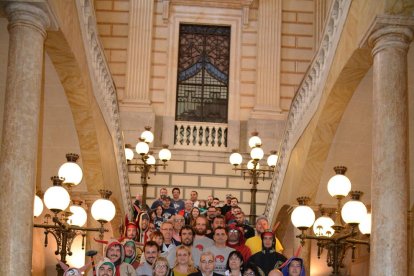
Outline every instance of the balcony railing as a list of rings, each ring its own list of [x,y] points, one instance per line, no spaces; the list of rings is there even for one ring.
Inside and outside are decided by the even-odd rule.
[[[227,149],[228,124],[216,123],[193,122],[181,121],[176,121],[174,131],[174,148],[185,149],[203,150],[212,151],[226,151]]]

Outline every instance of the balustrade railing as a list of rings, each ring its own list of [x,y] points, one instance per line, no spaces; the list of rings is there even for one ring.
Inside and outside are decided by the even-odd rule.
[[[174,131],[174,148],[187,149],[201,150],[214,151],[227,151],[227,145],[228,125],[219,123],[190,122],[184,121],[176,121]]]

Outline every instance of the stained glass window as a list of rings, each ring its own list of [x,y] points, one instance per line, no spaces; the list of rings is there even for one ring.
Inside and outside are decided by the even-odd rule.
[[[231,27],[221,26],[197,25],[184,24],[180,25],[179,42],[179,47],[176,108],[176,121],[193,121],[204,122],[227,123],[229,71],[230,40]]]

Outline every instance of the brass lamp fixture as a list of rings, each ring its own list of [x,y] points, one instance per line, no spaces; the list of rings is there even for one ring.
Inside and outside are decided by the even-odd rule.
[[[91,208],[92,216],[102,225],[98,228],[91,228],[83,227],[87,221],[87,212],[81,207],[82,201],[70,199],[70,192],[72,187],[79,184],[82,179],[82,170],[76,162],[79,157],[77,154],[70,153],[66,155],[68,162],[62,165],[59,170],[59,176],[50,177],[54,185],[48,188],[44,194],[44,204],[49,210],[53,212],[53,217],[49,214],[44,215],[44,224],[33,224],[37,228],[43,228],[45,236],[44,243],[46,248],[48,244],[48,234],[52,234],[56,238],[57,248],[54,255],[60,255],[60,260],[65,264],[67,255],[72,256],[71,246],[77,235],[82,235],[82,249],[84,249],[86,232],[90,231],[99,232],[101,240],[104,233],[109,231],[104,228],[104,224],[111,221],[115,215],[115,205],[108,199],[112,192],[105,190],[100,190],[102,198],[95,201]],[[43,202],[37,194],[34,200],[34,217],[41,216],[43,209]],[[62,276],[64,272],[60,265],[56,265],[57,275]],[[52,223],[48,223],[51,218]]]
[[[139,141],[136,145],[135,149],[139,156],[138,158],[134,159],[134,153],[130,145],[125,145],[125,153],[128,165],[128,170],[131,172],[140,172],[141,176],[141,183],[143,191],[142,194],[142,205],[145,209],[146,204],[148,181],[150,172],[156,174],[157,168],[161,166],[165,169],[167,165],[167,163],[171,158],[171,153],[167,145],[163,145],[163,148],[158,152],[159,159],[163,164],[158,164],[153,154],[150,150],[149,144],[153,142],[154,136],[151,131],[151,127],[146,126],[144,131],[141,135]]]
[[[245,167],[237,167],[242,164],[243,158],[241,154],[234,150],[229,159],[230,163],[234,166],[233,170],[237,171],[241,171],[244,179],[245,179],[247,174],[250,178],[250,184],[252,184],[251,190],[250,212],[249,221],[252,226],[255,222],[256,216],[256,197],[258,180],[261,176],[264,182],[266,173],[268,173],[270,178],[273,173],[277,162],[278,157],[276,151],[271,151],[271,153],[267,159],[267,166],[260,169],[260,160],[264,157],[264,153],[261,147],[262,143],[260,137],[258,136],[258,132],[253,132],[252,136],[249,140],[249,145],[251,149],[250,155],[251,159]]]
[[[334,167],[336,175],[331,178],[328,183],[328,191],[332,197],[337,198],[337,206],[334,210],[335,214],[335,221],[329,216],[325,209],[321,208],[322,216],[315,220],[315,214],[312,208],[308,206],[309,197],[298,197],[299,206],[294,209],[291,216],[291,220],[294,226],[303,232],[296,237],[301,239],[302,246],[308,238],[308,240],[316,240],[318,248],[318,259],[322,253],[323,249],[327,249],[327,262],[328,266],[333,268],[332,275],[341,275],[339,270],[343,265],[343,260],[348,249],[352,249],[352,261],[355,261],[355,253],[356,245],[362,244],[370,246],[369,237],[371,230],[371,214],[367,213],[367,209],[364,204],[359,200],[363,193],[359,191],[351,191],[351,181],[344,175],[347,169],[343,166]],[[357,225],[361,233],[368,237],[367,239],[355,239],[358,234]],[[352,199],[341,206],[341,200],[347,196],[349,193]],[[306,234],[307,230],[313,226],[313,234]],[[347,224],[343,225],[342,219]]]

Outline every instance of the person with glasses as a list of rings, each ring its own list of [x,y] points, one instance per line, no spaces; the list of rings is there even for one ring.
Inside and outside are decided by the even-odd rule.
[[[181,229],[184,225],[185,221],[183,216],[178,214],[172,217],[174,218],[172,219],[173,223],[173,237],[176,241],[181,242],[181,239],[179,234]]]
[[[159,256],[155,261],[153,265],[153,276],[168,276],[171,274],[168,263],[167,258]]]
[[[194,273],[189,274],[188,276],[219,276],[221,275],[214,272],[215,262],[215,257],[213,253],[209,251],[206,251],[201,253],[199,261],[199,271]]]
[[[245,265],[244,269],[243,276],[265,276],[265,275],[261,269],[253,263],[252,262],[249,262]]]
[[[226,270],[227,269],[225,273],[226,276],[242,276],[243,272],[243,258],[242,254],[238,251],[232,251],[229,255],[226,266]]]
[[[230,224],[227,229],[228,235],[227,246],[234,249],[235,250],[240,252],[245,262],[251,257],[251,253],[250,248],[245,245],[245,241],[243,233],[243,229],[235,224]]]

